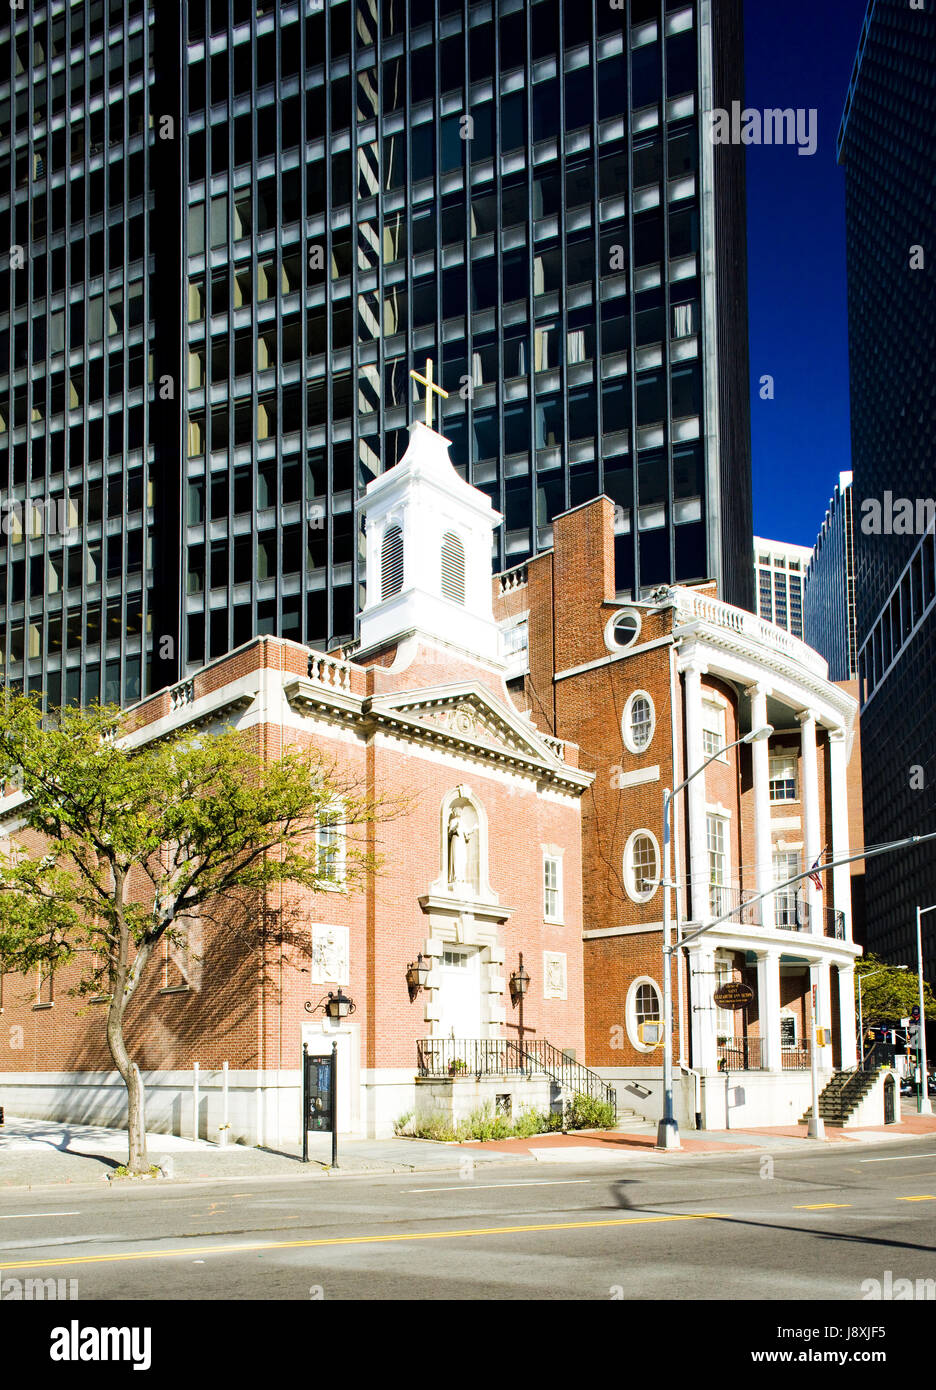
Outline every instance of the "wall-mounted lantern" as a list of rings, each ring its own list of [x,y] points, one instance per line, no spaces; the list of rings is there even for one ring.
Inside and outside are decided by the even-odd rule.
[[[420,951],[416,961],[409,964],[406,973],[406,979],[410,1002],[414,1002],[420,990],[428,988],[428,982],[431,966],[431,962],[425,959]]]
[[[352,1000],[342,992],[341,987],[339,987],[337,994],[330,990],[327,996],[314,1005],[309,1001],[305,1002],[304,1009],[311,1014],[322,1008],[327,1016],[334,1021],[338,1021],[352,1014],[357,1007]]]
[[[511,973],[509,980],[509,986],[512,1003],[514,1007],[521,1003],[530,983],[530,977],[523,964],[522,952],[519,956],[519,969]]]

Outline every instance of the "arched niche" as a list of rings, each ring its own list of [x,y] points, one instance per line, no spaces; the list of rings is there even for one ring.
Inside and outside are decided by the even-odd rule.
[[[462,900],[494,903],[498,900],[491,888],[489,873],[489,833],[487,816],[483,804],[466,784],[459,784],[444,797],[440,809],[439,835],[440,857],[440,875],[433,887],[435,891]]]

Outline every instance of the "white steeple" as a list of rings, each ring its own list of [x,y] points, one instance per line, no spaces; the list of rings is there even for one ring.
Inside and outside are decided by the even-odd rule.
[[[502,520],[487,495],[463,481],[449,460],[450,441],[421,422],[410,424],[410,442],[401,462],[370,483],[359,506],[366,519],[366,572],[367,602],[360,616],[360,643],[362,650],[384,644],[413,630],[437,638],[487,660],[500,661],[499,631],[494,621],[492,599],[492,531]]]

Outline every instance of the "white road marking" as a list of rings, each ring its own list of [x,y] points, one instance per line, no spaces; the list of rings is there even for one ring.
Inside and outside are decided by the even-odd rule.
[[[64,1212],[43,1212],[0,1215],[0,1220],[11,1219],[28,1219],[32,1217],[38,1218],[45,1217],[58,1217],[82,1214],[77,1211],[66,1211]]]
[[[929,1152],[920,1155],[898,1156],[860,1160],[858,1161],[862,1163],[871,1163],[901,1161],[921,1161],[927,1159],[932,1159],[933,1153]]]
[[[457,1186],[443,1186],[420,1189],[409,1189],[406,1193],[423,1193],[461,1191],[484,1189],[524,1187],[544,1185],[575,1185],[591,1183],[592,1179],[570,1180],[533,1180],[526,1182],[487,1184],[480,1184],[467,1179]]]

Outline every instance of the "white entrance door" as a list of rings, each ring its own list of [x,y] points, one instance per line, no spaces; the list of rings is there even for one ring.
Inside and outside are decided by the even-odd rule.
[[[443,1037],[460,1039],[479,1038],[481,1033],[480,952],[477,947],[445,946],[441,960],[440,1015],[441,1033]]]

